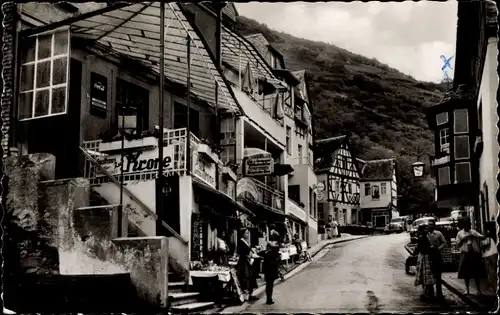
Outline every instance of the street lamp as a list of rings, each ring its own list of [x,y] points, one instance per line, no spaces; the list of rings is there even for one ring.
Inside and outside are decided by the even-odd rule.
[[[422,162],[416,162],[412,164],[413,172],[415,178],[419,178],[423,177],[424,171],[424,165],[426,165]]]

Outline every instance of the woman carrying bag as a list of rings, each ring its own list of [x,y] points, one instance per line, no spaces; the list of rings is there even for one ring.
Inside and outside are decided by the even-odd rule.
[[[457,245],[460,249],[460,258],[458,274],[458,279],[464,279],[466,287],[466,295],[470,295],[469,285],[470,279],[474,279],[479,295],[483,295],[480,286],[480,279],[487,274],[486,273],[482,259],[482,254],[480,248],[480,241],[485,239],[485,237],[476,231],[471,229],[471,224],[470,220],[464,220],[462,224],[463,228],[457,234],[456,241]]]
[[[415,286],[422,285],[423,293],[420,297],[422,300],[426,300],[432,298],[432,288],[436,281],[432,268],[430,255],[431,251],[431,244],[427,236],[427,231],[428,229],[426,225],[420,225],[418,228],[418,237],[417,246],[414,251],[413,255],[417,256]]]
[[[237,265],[238,275],[241,281],[242,288],[248,295],[247,300],[251,301],[259,299],[251,295],[253,291],[257,286],[256,278],[253,272],[252,265],[254,261],[254,254],[250,244],[250,231],[245,228],[241,228],[240,233],[241,237],[238,242],[237,251],[238,256],[239,256]]]

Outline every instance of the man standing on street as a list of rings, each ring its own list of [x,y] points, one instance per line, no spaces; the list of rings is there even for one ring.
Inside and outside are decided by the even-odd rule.
[[[430,259],[431,257],[432,270],[435,277],[436,283],[436,297],[441,300],[444,300],[444,297],[442,293],[442,268],[443,264],[441,252],[446,245],[446,241],[443,235],[440,231],[435,230],[435,222],[430,220],[429,225],[429,231],[427,235],[431,246],[431,252]]]

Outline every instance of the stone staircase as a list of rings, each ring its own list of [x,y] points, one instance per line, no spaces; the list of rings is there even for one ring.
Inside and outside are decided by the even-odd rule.
[[[168,286],[169,312],[177,314],[183,314],[204,311],[211,308],[216,304],[212,301],[204,301],[199,292],[192,292],[188,282],[174,272],[169,272],[168,277],[169,281]]]
[[[216,304],[212,301],[207,301],[201,296],[199,292],[193,292],[192,287],[189,286],[185,278],[187,278],[174,270],[177,269],[169,262],[168,283],[168,303],[170,312],[175,313],[183,314],[187,313],[204,311],[211,308]],[[91,190],[90,206],[106,206],[110,204],[95,190]],[[128,224],[127,236],[130,237],[144,236],[134,224],[129,221]]]

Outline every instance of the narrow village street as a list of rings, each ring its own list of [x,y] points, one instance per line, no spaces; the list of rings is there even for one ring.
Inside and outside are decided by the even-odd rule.
[[[419,299],[421,292],[421,287],[414,286],[414,277],[405,274],[404,267],[405,260],[408,255],[404,248],[404,244],[408,241],[408,233],[375,236],[334,245],[319,252],[310,265],[294,276],[282,283],[275,284],[274,305],[266,305],[264,296],[245,309],[226,309],[224,313],[237,311],[257,313],[264,312],[312,312],[316,313],[325,312],[366,312],[369,308],[368,303],[376,299],[369,297],[369,290],[377,297],[379,309],[374,312],[438,312],[446,309],[442,305],[423,302]],[[459,298],[443,287],[443,292],[447,300],[450,311],[464,311],[469,309]]]

